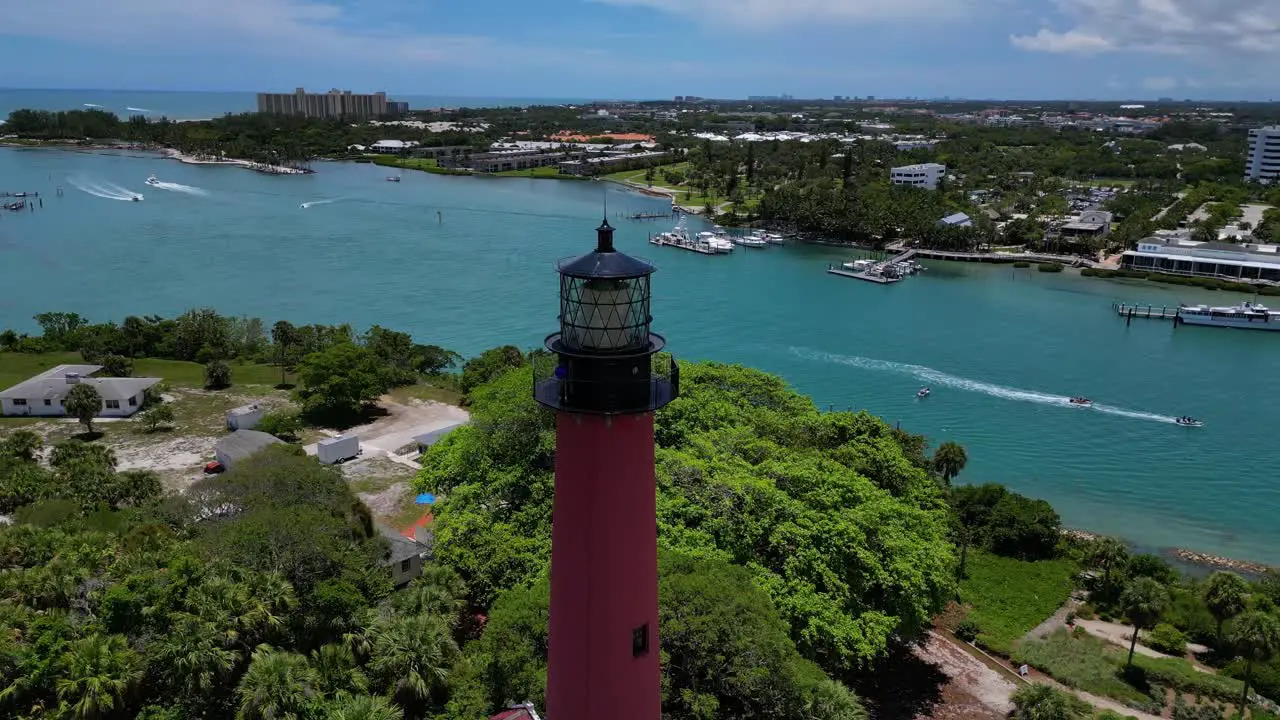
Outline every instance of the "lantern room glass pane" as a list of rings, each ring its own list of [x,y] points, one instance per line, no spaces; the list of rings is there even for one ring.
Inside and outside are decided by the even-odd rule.
[[[577,350],[611,352],[638,350],[647,347],[649,336],[649,278],[645,276],[619,279],[588,279],[562,276],[561,291],[561,339],[566,347]]]

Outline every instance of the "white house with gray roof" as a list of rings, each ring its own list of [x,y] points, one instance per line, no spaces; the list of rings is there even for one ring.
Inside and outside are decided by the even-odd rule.
[[[91,365],[60,365],[0,392],[0,414],[7,416],[63,416],[67,414],[62,402],[74,385],[83,383],[95,387],[104,402],[97,417],[130,417],[143,407],[145,390],[160,382],[160,378],[138,378],[90,377],[103,366]]]

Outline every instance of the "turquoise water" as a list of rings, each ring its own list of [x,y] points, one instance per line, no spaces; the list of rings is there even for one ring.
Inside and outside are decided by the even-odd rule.
[[[922,275],[890,288],[827,275],[826,264],[847,258],[844,251],[816,246],[737,250],[732,256],[706,257],[646,244],[646,234],[666,227],[618,220],[620,248],[656,261],[654,325],[680,357],[738,362],[780,374],[822,406],[864,408],[934,441],[957,440],[970,451],[962,481],[998,481],[1052,502],[1069,525],[1118,534],[1149,547],[1178,546],[1254,560],[1280,562],[1280,491],[1273,477],[1280,399],[1272,383],[1280,371],[1276,336],[1136,320],[1128,327],[1110,312],[1110,302],[1236,301],[1234,296],[1179,288],[1150,287],[987,266],[935,263]],[[610,212],[659,209],[664,203],[602,183],[436,176],[406,171],[400,184],[383,182],[384,168],[323,162],[310,177],[269,177],[234,168],[184,166],[169,160],[65,152],[0,150],[0,189],[49,192],[61,183],[65,197],[48,197],[41,211],[0,215],[0,325],[33,330],[32,314],[57,308],[104,320],[149,313],[173,315],[195,305],[295,322],[382,324],[467,354],[504,342],[531,348],[556,327],[555,258],[590,250],[606,192]],[[110,196],[110,182],[146,196],[140,203],[104,198],[76,189],[72,181]],[[1181,413],[1203,418],[1204,429],[1177,428],[1170,420]],[[142,184],[151,173],[189,189],[159,190]],[[1093,410],[1068,407],[1066,398],[1079,393],[1099,402]],[[922,384],[933,387],[933,396],[919,402],[913,395]]]
[[[69,110],[86,110],[86,104],[97,105],[122,117],[139,114],[155,118],[166,117],[173,119],[198,119],[218,117],[227,114],[256,111],[256,94],[252,92],[184,92],[180,91],[82,90],[0,89],[0,122],[16,109]],[[470,97],[405,95],[389,93],[391,99],[409,102],[412,109],[443,107],[494,107],[583,102],[581,98],[542,98]],[[323,92],[329,88],[311,88],[312,92]],[[271,90],[277,92],[290,92],[293,88]],[[128,109],[137,108],[145,112]]]

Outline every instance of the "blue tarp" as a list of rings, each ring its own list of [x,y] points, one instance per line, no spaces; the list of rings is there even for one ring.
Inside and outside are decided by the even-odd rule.
[[[424,493],[417,496],[416,501],[417,504],[433,504],[435,499],[434,495],[430,493]]]

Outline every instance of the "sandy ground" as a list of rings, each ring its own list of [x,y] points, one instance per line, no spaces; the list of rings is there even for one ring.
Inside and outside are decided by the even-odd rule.
[[[344,463],[340,466],[345,477],[357,495],[374,514],[381,518],[390,518],[402,512],[410,502],[411,482],[416,474],[417,467],[416,463],[405,464],[386,456],[374,454],[367,454],[356,460]]]
[[[452,424],[466,421],[470,417],[466,411],[454,406],[436,402],[412,400],[407,405],[396,402],[384,396],[378,403],[388,414],[368,424],[351,428],[342,434],[357,434],[365,454],[395,455],[399,449],[412,443],[414,437]],[[303,448],[309,454],[316,454],[316,444],[310,444]]]
[[[925,644],[915,651],[917,657],[936,666],[949,680],[943,690],[944,703],[923,716],[942,719],[961,718],[1004,718],[1014,709],[1010,697],[1016,687],[1013,683],[937,633],[930,632]]]
[[[1133,627],[1111,622],[1078,619],[1075,623],[1091,634],[1127,649],[1132,638]],[[1173,657],[1143,645],[1141,635],[1135,649],[1135,653],[1155,658]],[[1188,644],[1188,650],[1193,653],[1207,652],[1208,648],[1202,645]],[[1204,672],[1211,672],[1201,666],[1196,666],[1197,670]]]

